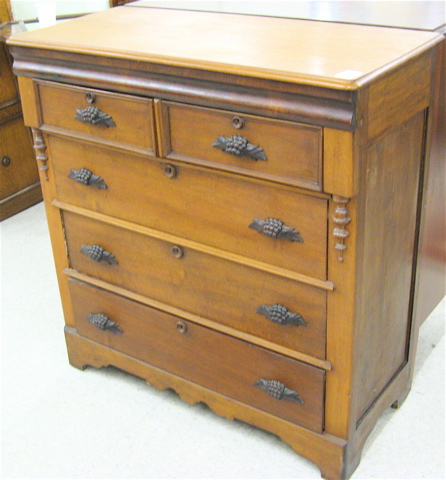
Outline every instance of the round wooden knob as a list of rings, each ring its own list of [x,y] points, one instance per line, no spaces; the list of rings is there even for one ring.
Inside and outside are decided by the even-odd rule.
[[[187,332],[187,325],[186,323],[182,321],[178,321],[176,324],[176,329],[177,327],[178,332],[183,334]]]
[[[234,128],[239,129],[243,128],[245,124],[245,120],[242,118],[238,116],[234,116],[232,119],[232,126],[233,124]]]
[[[184,252],[183,248],[177,245],[173,245],[171,250],[174,257],[179,259],[183,257],[184,256]]]

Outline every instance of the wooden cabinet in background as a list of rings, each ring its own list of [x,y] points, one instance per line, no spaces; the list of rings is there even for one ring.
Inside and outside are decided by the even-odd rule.
[[[425,175],[430,163],[428,126],[435,110],[435,73],[441,36],[433,33],[287,19],[155,9],[129,4],[34,32],[23,33],[9,40],[23,101],[26,124],[32,126],[65,317],[65,330],[70,364],[80,368],[112,365],[141,377],[156,388],[173,388],[186,402],[206,402],[217,414],[247,422],[279,436],[300,454],[318,464],[325,478],[334,480],[350,476],[358,464],[363,446],[384,409],[402,403],[411,386],[419,325],[413,320]]]
[[[24,126],[21,104],[16,80],[12,71],[12,62],[5,42],[11,34],[11,24],[5,23],[0,30],[0,220],[3,220],[37,203],[42,200],[42,194],[40,186],[39,176],[34,154],[31,133],[28,127]]]

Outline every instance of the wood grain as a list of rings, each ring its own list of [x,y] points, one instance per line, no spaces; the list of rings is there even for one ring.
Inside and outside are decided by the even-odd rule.
[[[424,51],[441,40],[441,36],[431,33],[383,28],[262,17],[155,9],[122,7],[78,18],[47,29],[16,35],[11,44],[104,56],[109,56],[200,69],[285,81],[289,81],[341,89],[357,89],[361,77],[373,78],[375,73],[394,68],[407,52]],[[354,70],[358,72],[353,80],[336,76],[347,70]],[[295,53],[291,63],[288,53],[291,44]],[[114,30],[114,36],[109,35],[110,30]]]
[[[308,365],[295,361],[214,331],[172,316],[78,282],[70,280],[70,288],[74,299],[73,304],[76,325],[79,333],[109,347],[137,357],[146,362],[194,382],[287,420],[319,432],[322,430],[324,372]],[[253,385],[261,378],[280,381],[286,384],[288,388],[298,392],[304,401],[303,405],[285,400],[274,399]],[[119,324],[124,334],[116,334],[98,329],[86,320],[90,313],[103,313]],[[177,324],[181,320],[187,329],[183,334],[178,331]]]
[[[162,161],[152,158],[140,157],[51,135],[48,140],[52,154],[57,160],[54,165],[59,201],[120,218],[201,243],[320,279],[326,280],[326,265],[324,259],[326,248],[326,222],[327,200],[297,193],[291,189],[282,189],[273,184],[254,182],[244,178],[220,174],[214,171],[176,163],[177,178],[169,178],[164,174]],[[277,218],[300,232],[303,243],[265,237],[249,227],[254,218]],[[67,177],[70,170],[86,168],[103,178],[108,188],[104,190],[82,185]]]
[[[43,107],[41,111],[43,125],[56,126],[61,129],[72,130],[88,135],[101,138],[108,141],[134,145],[144,148],[148,155],[155,154],[154,124],[152,103],[151,99],[138,97],[119,95],[114,93],[57,84],[46,82],[38,82],[37,87],[40,100]],[[110,127],[86,124],[74,118],[78,109],[84,109],[90,105],[99,108],[102,112],[111,116],[116,126]],[[95,95],[94,103],[90,104],[86,99],[86,94]]]
[[[265,179],[320,191],[322,187],[322,133],[321,128],[300,124],[267,119],[239,113],[212,109],[207,109],[162,101],[162,108],[157,110],[163,116],[158,122],[164,126],[163,137],[162,156],[169,159],[185,161]],[[234,135],[246,137],[250,144],[261,147],[267,160],[257,161],[245,156],[238,158],[212,146],[219,136],[229,138]],[[243,128],[233,128],[232,119],[236,116],[243,120]]]
[[[195,314],[252,334],[284,346],[321,358],[325,357],[325,292],[296,282],[217,258],[188,248],[184,248],[184,257],[179,259],[172,255],[172,244],[65,212],[64,224],[71,267],[86,274]],[[300,313],[307,323],[307,327],[281,326],[256,313],[260,305],[272,305],[277,303],[285,305],[290,311]],[[95,262],[80,252],[83,244],[98,244],[117,258],[118,266]]]

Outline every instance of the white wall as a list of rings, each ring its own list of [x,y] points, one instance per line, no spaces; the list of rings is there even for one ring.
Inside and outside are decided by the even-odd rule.
[[[64,15],[86,13],[102,10],[109,8],[109,0],[54,0],[56,7],[56,15]],[[42,3],[38,0],[11,0],[11,4],[14,17],[15,20],[28,20],[37,18],[37,3]]]

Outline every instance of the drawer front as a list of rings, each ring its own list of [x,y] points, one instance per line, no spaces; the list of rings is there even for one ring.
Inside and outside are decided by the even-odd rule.
[[[76,326],[80,334],[193,382],[272,414],[316,431],[322,431],[323,416],[324,372],[319,369],[192,323],[77,281],[69,280]],[[289,389],[298,394],[304,403],[298,403],[296,395],[286,395],[281,399],[272,397],[255,385],[261,379],[269,381],[274,380],[281,382]],[[92,317],[91,314],[108,317]]]
[[[249,115],[167,102],[163,102],[160,109],[163,119],[159,122],[163,127],[160,150],[162,156],[215,167],[247,175],[317,190],[322,190],[322,149],[321,145],[322,135],[321,128]],[[231,137],[244,137],[235,139]]]
[[[323,280],[326,280],[327,200],[297,193],[287,188],[282,189],[262,182],[255,182],[238,177],[184,165],[174,167],[177,173],[171,176],[172,166],[165,167],[158,161],[80,143],[60,137],[48,136],[56,179],[58,197],[61,201],[104,213],[176,235]],[[275,218],[299,232],[300,241],[290,241],[286,238],[273,238],[262,234],[249,226],[257,219]],[[103,179],[106,189],[97,188],[97,184],[83,185],[68,177],[72,169],[78,172],[84,167]]]
[[[268,341],[324,359],[326,330],[326,292],[320,289],[190,249],[181,249],[169,243],[70,213],[64,212],[64,221],[71,267],[81,272],[199,316],[259,337]],[[295,324],[280,324],[270,319],[265,308],[280,304],[292,314],[299,315],[307,325],[299,325],[297,316]],[[83,245],[98,245],[115,257],[117,264],[107,263],[107,256],[98,261],[81,252]],[[96,250],[84,248],[84,252]]]
[[[124,144],[130,148],[134,147],[149,154],[155,155],[155,132],[153,114],[153,103],[151,99],[107,92],[93,89],[77,87],[46,82],[37,83],[41,107],[42,123],[46,125],[59,128],[81,134],[86,134],[104,141]],[[99,109],[100,113],[95,110],[95,108]]]

